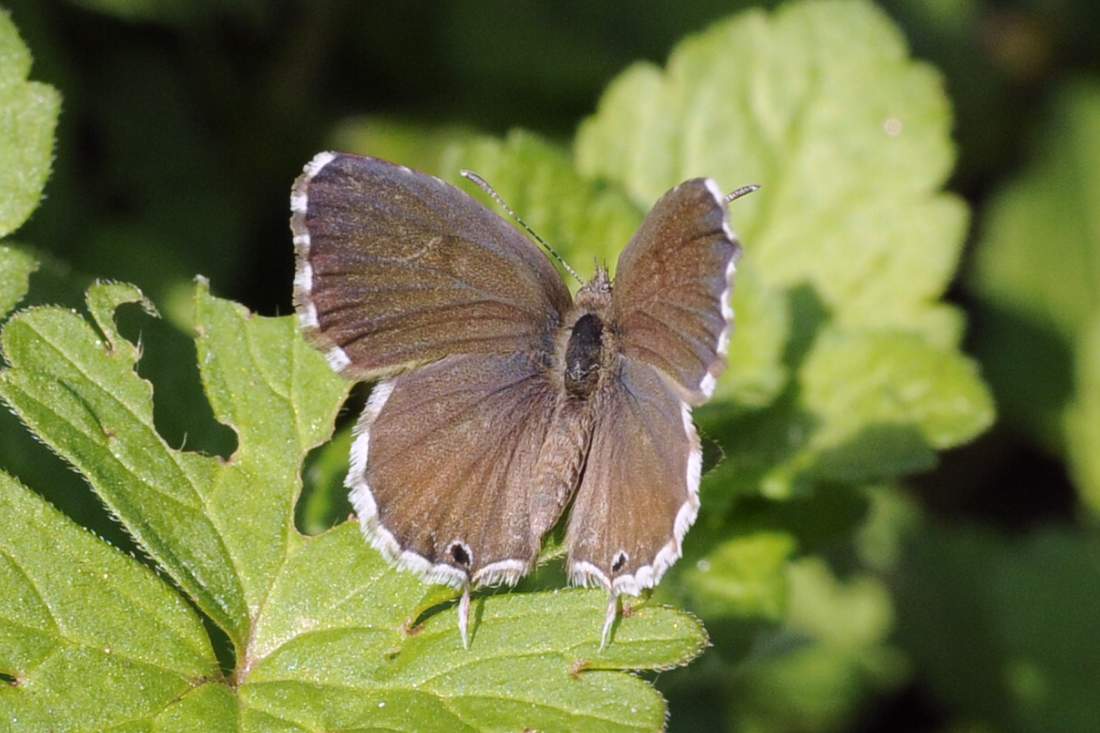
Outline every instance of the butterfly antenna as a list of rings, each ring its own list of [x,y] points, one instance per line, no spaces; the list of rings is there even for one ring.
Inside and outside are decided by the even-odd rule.
[[[750,184],[738,188],[726,195],[723,199],[723,204],[728,205],[733,201],[761,189],[761,185],[757,184]]]
[[[532,236],[552,257],[556,259],[567,272],[581,284],[584,285],[584,281],[580,277],[560,255],[555,251],[507,204],[503,198],[484,178],[470,170],[462,169],[460,173],[463,177],[473,182],[488,195]]]

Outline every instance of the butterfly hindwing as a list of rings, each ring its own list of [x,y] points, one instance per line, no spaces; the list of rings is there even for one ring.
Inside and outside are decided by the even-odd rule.
[[[429,580],[454,586],[512,584],[529,571],[545,534],[559,517],[569,496],[558,476],[568,468],[559,461],[569,453],[577,471],[587,439],[582,415],[555,410],[557,393],[542,362],[521,354],[511,356],[481,355],[452,356],[377,385],[358,426],[348,483],[364,534],[387,558]],[[561,434],[579,433],[581,440],[563,440]]]
[[[620,356],[615,371],[596,395],[595,424],[585,468],[569,519],[566,540],[569,576],[577,584],[602,586],[616,593],[638,594],[643,588],[653,587],[681,553],[682,538],[697,516],[701,461],[700,447],[689,408],[652,366]]]

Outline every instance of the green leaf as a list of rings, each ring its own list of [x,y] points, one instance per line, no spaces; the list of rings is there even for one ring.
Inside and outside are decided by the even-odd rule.
[[[217,418],[236,430],[241,447],[229,461],[170,449],[153,428],[151,386],[133,373],[139,350],[118,334],[113,322],[114,306],[143,299],[133,286],[99,283],[88,291],[89,308],[106,342],[75,314],[49,308],[33,309],[14,316],[1,337],[11,369],[3,374],[0,393],[35,432],[90,479],[100,496],[152,556],[230,636],[238,650],[244,647],[251,618],[268,590],[270,577],[296,538],[287,520],[296,492],[302,454],[327,436],[347,384],[327,370],[320,355],[296,338],[294,319],[256,319],[240,307],[211,298],[202,284],[196,299],[197,342],[201,376]],[[255,542],[257,532],[268,541]]]
[[[858,576],[845,580],[838,579],[820,557],[810,557],[794,563],[791,568],[792,598],[788,621],[789,627],[836,646],[858,648],[882,642],[888,638],[894,626],[892,603],[887,590],[881,582],[869,576]]]
[[[82,668],[79,680],[50,683],[56,698],[26,697],[27,719],[40,720],[78,681],[85,696],[117,694],[117,705],[103,707],[99,727],[147,721],[184,728],[263,730],[378,728],[425,730],[505,728],[659,730],[667,707],[651,686],[622,670],[664,669],[684,664],[700,652],[708,640],[699,622],[680,611],[642,602],[625,611],[608,650],[598,652],[606,595],[598,591],[511,593],[474,599],[472,649],[463,650],[450,604],[454,591],[426,588],[411,574],[397,572],[363,541],[353,521],[314,537],[300,536],[291,522],[305,453],[328,437],[348,387],[300,337],[295,318],[261,318],[232,303],[214,298],[200,281],[196,297],[196,338],[201,375],[216,416],[235,430],[240,445],[229,461],[168,448],[152,426],[152,387],[134,372],[140,350],[117,333],[113,310],[130,302],[152,308],[133,286],[100,282],[88,291],[88,307],[98,331],[71,311],[50,307],[29,309],[13,316],[0,338],[11,367],[0,375],[0,393],[41,439],[77,468],[144,549],[194,603],[228,634],[236,653],[230,681],[205,677],[163,699],[117,691],[93,670]],[[72,605],[72,613],[94,619],[104,612],[93,599]],[[41,530],[37,540],[64,549],[65,539]],[[10,676],[22,680],[28,668],[14,659]],[[13,599],[4,583],[3,604]],[[65,563],[51,565],[63,575]]]
[[[937,73],[910,59],[902,38],[882,12],[866,2],[832,1],[788,5],[771,14],[752,10],[720,23],[677,46],[664,69],[648,64],[634,65],[611,84],[594,115],[581,126],[574,147],[576,165],[584,174],[621,187],[642,211],[667,189],[686,178],[707,175],[729,188],[753,181],[764,185],[761,191],[731,204],[730,215],[745,247],[733,295],[737,324],[730,347],[730,368],[720,381],[716,396],[738,406],[715,419],[727,457],[727,492],[757,491],[782,498],[817,481],[858,483],[895,477],[932,466],[936,451],[965,442],[991,424],[992,402],[974,367],[956,350],[963,326],[959,311],[940,301],[956,267],[967,223],[966,208],[958,198],[939,191],[953,164],[950,109]]]
[[[862,564],[880,573],[892,572],[896,569],[903,556],[905,546],[923,527],[923,516],[916,498],[897,486],[874,486],[863,491],[870,501],[868,519],[859,530],[855,540],[855,549]]]
[[[345,524],[314,539],[288,563],[274,585],[269,602],[270,612],[260,619],[251,649],[257,660],[245,660],[248,682],[240,691],[248,717],[260,712],[307,729],[347,729],[368,720],[374,726],[404,730],[450,730],[470,728],[657,729],[664,714],[664,705],[644,682],[609,670],[679,665],[698,652],[705,640],[698,622],[670,609],[641,606],[624,619],[607,653],[597,655],[604,600],[601,594],[575,590],[544,594],[503,594],[475,601],[471,616],[478,621],[468,652],[458,642],[453,613],[437,614],[415,628],[416,607],[425,590],[413,576],[392,571],[374,552],[366,550],[354,524]]]
[[[1080,84],[1062,89],[1036,145],[1036,156],[1027,169],[991,202],[983,240],[976,253],[971,287],[985,300],[1000,310],[1029,320],[1037,327],[1045,328],[1067,343],[1075,340],[1080,329],[1100,307],[1100,181],[1100,84]]]
[[[813,555],[784,563],[779,574],[783,593],[781,606],[769,624],[752,626],[744,655],[735,659],[728,654],[729,646],[739,639],[724,639],[718,635],[732,630],[728,623],[707,621],[718,642],[715,649],[723,654],[710,655],[683,674],[670,678],[667,687],[674,710],[707,710],[712,718],[705,725],[761,733],[791,731],[850,731],[861,709],[882,692],[903,683],[908,671],[905,659],[890,641],[894,627],[894,605],[883,581],[852,568],[841,575],[833,571],[821,556]],[[703,726],[698,719],[693,726],[678,728],[690,731]],[[721,716],[714,720],[714,706],[721,706]],[[673,716],[673,729],[685,719]]]
[[[751,262],[742,262],[738,268],[732,301],[736,318],[728,352],[728,368],[718,383],[714,399],[729,401],[747,408],[760,408],[768,406],[784,388],[789,377],[789,369],[782,363],[790,332],[791,309],[783,291],[769,286],[753,267]]]
[[[1006,418],[1014,427],[1033,436],[1048,449],[1060,450],[1066,442],[1063,411],[1073,398],[1075,349],[1089,324],[1100,315],[1100,131],[1100,84],[1078,83],[1061,89],[1038,137],[1033,160],[1024,171],[991,201],[983,226],[984,236],[976,252],[969,284],[981,302],[983,327],[977,334],[977,347]]]
[[[963,443],[989,426],[994,416],[992,402],[973,362],[953,350],[937,347],[913,334],[829,329],[819,336],[800,367],[796,382],[770,410],[735,420],[726,429],[738,438],[727,452],[725,470],[737,485],[758,486],[767,497],[788,497],[811,481],[858,483],[885,479],[932,467],[936,451]]]
[[[883,582],[861,574],[845,580],[838,579],[818,556],[799,560],[790,567],[790,608],[785,625],[760,646],[772,650],[745,668],[744,673],[732,678],[728,695],[732,729],[763,731],[819,730],[846,730],[851,727],[859,707],[871,694],[896,686],[904,679],[906,667],[898,652],[886,643],[893,628],[893,606]]]
[[[922,333],[943,346],[957,341],[960,323],[954,312],[937,303],[955,270],[968,217],[958,198],[937,192],[950,171],[954,155],[949,138],[950,110],[939,76],[930,67],[910,61],[902,37],[885,15],[867,2],[792,3],[772,14],[748,11],[678,45],[664,71],[647,63],[636,65],[616,79],[602,98],[597,114],[583,124],[575,144],[577,164],[584,173],[620,183],[640,206],[647,207],[668,188],[689,177],[712,176],[728,189],[747,183],[761,183],[764,189],[731,206],[731,217],[746,247],[746,259],[767,284],[783,288],[808,283],[834,318],[846,326],[890,327]]]
[[[90,493],[81,477],[51,455],[46,447],[35,441],[12,412],[6,409],[0,409],[0,467],[23,482],[34,487],[47,500],[72,519],[120,547],[131,548],[122,529],[104,510],[101,502]],[[92,279],[74,276],[72,269],[46,252],[6,240],[7,244],[0,243],[0,323],[6,318],[10,309],[20,303],[82,303],[84,290]]]
[[[21,40],[8,12],[0,8],[0,239],[20,227],[38,204],[51,168],[55,130],[60,104],[60,95],[51,86],[26,80],[31,66],[31,54]]]
[[[109,508],[127,527],[133,536],[241,649],[247,638],[249,622],[267,589],[271,574],[293,541],[286,519],[294,497],[301,453],[327,436],[337,406],[323,395],[343,396],[347,386],[321,369],[308,370],[320,355],[291,338],[295,326],[289,321],[256,320],[251,329],[243,326],[252,317],[239,308],[212,299],[201,286],[197,300],[198,345],[202,376],[217,417],[237,431],[241,447],[227,465],[218,459],[170,449],[154,429],[150,385],[133,374],[139,351],[116,332],[112,311],[118,304],[143,300],[131,285],[97,284],[88,293],[89,308],[105,341],[75,314],[50,308],[31,309],[13,317],[1,338],[11,369],[2,375],[0,394],[39,436],[88,477]],[[259,532],[269,540],[257,544],[254,533]]]
[[[734,496],[729,506],[720,508],[726,531],[740,534],[764,531],[782,531],[794,537],[800,553],[826,553],[847,540],[867,519],[870,509],[870,499],[863,487],[839,483],[829,483],[817,491],[807,492],[779,501],[752,493]],[[703,492],[704,507],[712,492],[717,493],[727,489],[730,478],[722,482],[704,483]],[[712,503],[719,504],[723,496],[719,494]]]
[[[868,433],[887,434],[896,429],[911,430],[930,449],[945,449],[964,442],[988,427],[994,417],[992,403],[974,362],[950,350],[940,349],[911,334],[831,331],[821,335],[802,367],[800,380],[802,403],[826,427],[809,442],[823,456],[819,472],[830,478],[858,482],[868,478],[862,471],[869,463],[859,451],[875,451],[883,463],[890,464],[892,445],[880,440],[857,440]],[[886,465],[884,473],[901,473]]]
[[[1068,411],[1066,418],[1066,431],[1071,472],[1084,502],[1096,515],[1100,516],[1100,436],[1100,315],[1079,344],[1077,366],[1077,384],[1075,400]]]
[[[140,563],[114,549],[68,519],[4,473],[0,472],[0,617],[0,672],[13,680],[13,684],[0,684],[1,722],[15,730],[99,730],[118,722],[148,717],[221,677],[210,641],[197,614],[181,596]]]
[[[787,597],[786,565],[795,548],[794,538],[787,533],[763,531],[724,541],[681,572],[681,580],[688,592],[690,605],[705,618],[719,618],[725,616],[748,616],[779,621],[786,611]]]
[[[21,250],[0,244],[0,320],[6,317],[9,312],[22,300],[28,290],[30,276],[38,267],[38,262],[30,255]]]

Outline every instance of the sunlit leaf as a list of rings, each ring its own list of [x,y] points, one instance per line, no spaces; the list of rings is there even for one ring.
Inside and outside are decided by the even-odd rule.
[[[929,66],[911,61],[901,35],[884,14],[865,2],[791,3],[771,15],[760,11],[742,13],[678,45],[664,70],[649,64],[636,65],[616,79],[602,98],[597,114],[584,123],[576,141],[576,160],[582,172],[621,183],[639,205],[647,208],[665,190],[688,177],[712,176],[727,190],[748,183],[762,183],[762,190],[731,205],[731,220],[747,246],[745,260],[768,285],[789,287],[808,282],[834,318],[847,326],[888,326],[922,333],[944,345],[958,338],[958,317],[936,304],[955,270],[966,225],[966,209],[957,198],[939,191],[953,164],[950,110],[939,76]]]
[[[937,347],[910,333],[829,331],[820,335],[801,366],[797,380],[771,409],[734,420],[725,428],[736,437],[727,450],[725,469],[734,483],[756,485],[768,496],[787,497],[814,481],[864,482],[884,479],[932,467],[936,451],[964,442],[987,427],[993,419],[993,405],[974,363],[954,351]]]
[[[759,532],[754,534],[728,540],[720,544],[690,566],[682,570],[681,579],[690,597],[691,606],[707,618],[717,618],[725,616],[750,616],[778,621],[786,611],[787,597],[786,564],[795,547],[794,539],[788,534],[780,532]]]
[[[192,606],[151,571],[80,528],[6,474],[0,474],[0,672],[13,680],[13,684],[0,684],[0,723],[11,730],[103,729],[117,722],[150,716],[221,676],[208,636]]]
[[[396,571],[365,543],[353,521],[311,538],[297,533],[292,520],[304,456],[328,436],[348,386],[300,336],[295,317],[263,318],[211,295],[201,281],[196,294],[196,341],[202,381],[217,417],[236,431],[239,447],[228,461],[167,447],[152,425],[153,387],[134,372],[141,350],[117,333],[114,310],[131,302],[153,309],[133,285],[98,282],[86,295],[94,326],[71,311],[50,307],[31,308],[12,316],[0,337],[10,368],[0,374],[0,394],[40,438],[82,472],[137,542],[213,622],[226,632],[235,649],[235,665],[226,681],[217,671],[205,630],[200,635],[200,669],[178,673],[172,665],[149,679],[116,664],[109,651],[70,662],[38,687],[20,684],[5,690],[27,719],[69,727],[92,719],[96,728],[152,723],[262,731],[376,727],[409,731],[501,728],[658,730],[665,720],[666,704],[650,685],[623,670],[672,668],[690,661],[708,642],[700,623],[686,613],[652,604],[629,604],[606,651],[598,651],[607,595],[587,590],[496,595],[474,600],[472,648],[463,649],[450,603],[454,591],[426,588],[414,575]],[[62,592],[80,594],[81,570],[63,557],[79,552],[118,557],[94,537],[74,531],[62,519],[32,527],[19,504],[0,525],[0,547],[32,544],[20,552],[37,562],[21,585],[14,568],[0,598],[22,626],[33,620],[36,573],[49,571]],[[131,575],[97,589],[110,603],[88,593],[67,604],[68,628],[87,625],[87,641],[101,650],[114,644],[116,611],[148,596],[139,583],[156,584],[154,596],[189,610],[177,591],[128,560]],[[34,679],[50,640],[9,630],[22,640],[0,671],[17,681]],[[168,655],[136,633],[125,644],[157,659]],[[10,500],[45,509],[24,490],[10,484]],[[87,707],[105,696],[112,700],[89,714]],[[69,536],[76,532],[84,545],[74,546]]]
[[[973,366],[956,351],[962,324],[960,313],[940,300],[956,266],[966,225],[966,209],[957,198],[939,191],[953,163],[948,102],[935,71],[910,59],[901,36],[881,12],[865,2],[834,1],[788,5],[773,14],[747,11],[679,44],[665,68],[637,64],[614,81],[576,139],[575,160],[584,173],[621,186],[643,210],[669,187],[686,178],[708,175],[730,188],[749,182],[762,183],[763,189],[730,205],[730,217],[745,246],[733,299],[738,326],[731,344],[730,368],[716,394],[741,407],[769,408],[737,416],[720,428],[734,485],[756,487],[770,496],[786,496],[810,480],[858,482],[898,476],[932,466],[936,451],[965,442],[991,424],[992,402]]]

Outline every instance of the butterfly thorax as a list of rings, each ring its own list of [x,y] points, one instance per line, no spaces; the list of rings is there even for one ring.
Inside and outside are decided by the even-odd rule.
[[[607,322],[607,317],[611,301],[611,284],[607,271],[600,267],[593,279],[583,286],[577,295],[575,308],[567,321],[564,355],[560,363],[564,366],[563,381],[567,393],[574,398],[587,399],[596,389],[599,383],[601,367],[606,361],[606,354],[614,339]]]
[[[564,386],[573,397],[586,398],[594,391],[599,377],[600,358],[602,349],[603,321],[594,313],[585,313],[574,323],[565,354]]]

